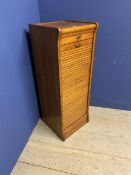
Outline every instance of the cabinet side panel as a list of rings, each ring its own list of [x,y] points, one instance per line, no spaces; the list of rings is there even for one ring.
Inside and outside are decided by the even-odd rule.
[[[51,127],[52,131],[53,129],[60,137],[61,135],[61,120],[60,99],[60,94],[59,79],[58,50],[58,43],[57,45],[58,39],[58,33],[57,29],[50,29],[33,25],[30,25],[30,29],[31,39],[33,51],[35,71],[37,80],[38,90],[40,102],[40,105],[42,116],[41,116],[44,122]]]

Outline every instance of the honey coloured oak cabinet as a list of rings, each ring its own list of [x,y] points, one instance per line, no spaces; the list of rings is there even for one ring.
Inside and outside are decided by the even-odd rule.
[[[92,73],[92,67],[93,63],[95,42],[96,36],[96,32],[98,27],[98,23],[85,22],[73,21],[68,21],[60,21],[43,23],[31,24],[29,26],[33,53],[33,57],[36,76],[38,88],[38,92],[40,101],[40,106],[42,115],[42,119],[63,141],[70,135],[86,123],[88,122],[89,116],[89,108],[90,92]]]

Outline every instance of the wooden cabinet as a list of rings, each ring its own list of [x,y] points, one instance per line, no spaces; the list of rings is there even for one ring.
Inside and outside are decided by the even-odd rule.
[[[57,21],[55,22],[41,23],[33,24],[29,25],[34,58],[34,63],[39,95],[42,118],[45,123],[63,140],[64,140],[75,131],[88,122],[89,115],[88,112],[89,108],[90,90],[91,85],[92,69],[94,53],[94,47],[96,35],[96,31],[99,25],[96,23],[72,21]]]

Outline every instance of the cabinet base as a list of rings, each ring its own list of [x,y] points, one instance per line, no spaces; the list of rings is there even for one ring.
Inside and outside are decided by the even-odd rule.
[[[42,118],[43,122],[45,122],[51,129],[52,130],[54,131],[59,138],[64,141],[65,139],[71,135],[77,130],[83,126],[83,125],[87,123],[89,118],[88,119],[88,114],[86,114],[84,115],[74,122],[68,126],[62,129],[64,130],[60,132],[56,131],[56,129],[54,129],[53,125],[47,120],[44,119],[46,118]]]
[[[77,130],[82,127],[82,126],[88,122],[88,115],[86,114],[84,115],[74,122],[65,128],[63,130],[63,136],[61,138],[63,141]]]

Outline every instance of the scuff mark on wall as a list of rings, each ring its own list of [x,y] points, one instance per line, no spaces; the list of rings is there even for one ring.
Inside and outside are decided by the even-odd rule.
[[[117,57],[116,57],[113,62],[114,64],[115,65],[118,59]]]

